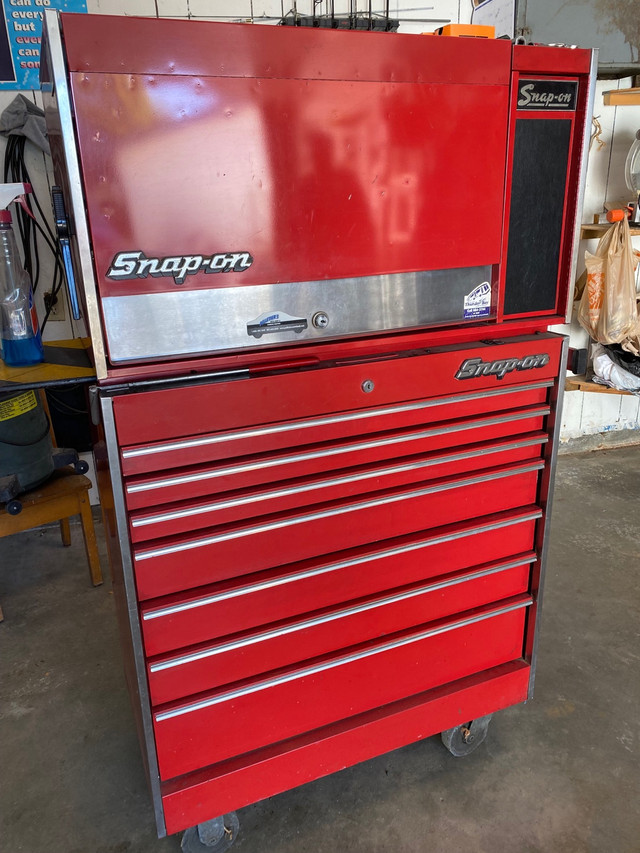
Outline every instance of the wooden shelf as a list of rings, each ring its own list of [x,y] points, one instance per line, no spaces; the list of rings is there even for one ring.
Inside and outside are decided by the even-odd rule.
[[[583,224],[581,227],[581,239],[599,239],[606,231],[610,227],[611,223],[605,223],[601,224]],[[636,227],[631,227],[630,232],[632,236],[636,236],[640,235],[640,228]]]
[[[624,105],[640,105],[640,87],[624,89],[603,91],[603,99],[604,105],[611,105],[615,106]]]
[[[83,382],[89,383],[95,380],[96,376],[89,353],[91,343],[89,338],[77,338],[65,340],[44,342],[44,361],[40,364],[18,367],[10,367],[0,360],[0,390],[5,391],[14,387],[22,390]]]
[[[574,376],[572,377],[567,377],[565,381],[565,391],[580,391],[607,394],[626,395],[630,395],[631,392],[608,387],[594,382],[590,380],[585,376]]]

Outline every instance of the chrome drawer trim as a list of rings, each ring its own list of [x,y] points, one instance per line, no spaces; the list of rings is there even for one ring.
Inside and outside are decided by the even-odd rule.
[[[302,494],[319,490],[368,480],[472,458],[531,446],[542,445],[548,442],[548,436],[540,434],[538,437],[515,441],[495,447],[487,446],[478,450],[460,452],[432,459],[375,469],[355,475],[336,477],[282,489],[275,489],[264,492],[254,492],[239,498],[217,501],[189,509],[179,510],[152,515],[133,517],[130,522],[133,529],[155,524],[160,524],[170,521],[271,500],[296,494]]]
[[[402,436],[361,442],[320,451],[298,453],[271,459],[265,459],[254,462],[224,467],[209,471],[201,471],[186,475],[175,476],[126,485],[126,493],[132,494],[228,476],[319,459],[392,445],[398,445],[450,433],[479,429],[504,423],[509,423],[536,417],[543,417],[550,414],[550,408],[545,406],[507,416],[480,419],[475,421],[430,429],[415,431]]]
[[[188,540],[182,543],[138,552],[134,554],[134,560],[138,562],[169,554],[176,553],[249,536],[294,525],[345,514],[363,509],[367,509],[407,500],[411,497],[416,497],[518,475],[543,469],[546,463],[542,459],[538,462],[507,470],[472,478],[468,478],[418,490],[405,492],[380,499],[353,503],[337,508],[254,526],[193,540]]]
[[[122,450],[122,458],[127,459],[160,453],[186,449],[238,440],[288,432],[340,423],[396,414],[491,397],[497,397],[529,390],[537,390],[553,387],[553,380],[541,382],[451,396],[441,397],[405,404],[314,418],[249,429],[227,432],[217,435],[208,435],[198,438],[190,438]]]
[[[339,657],[324,663],[308,666],[296,671],[240,688],[226,691],[216,696],[168,710],[154,713],[154,718],[157,723],[233,700],[277,686],[320,673],[429,638],[528,607],[533,602],[529,599],[483,613],[457,620],[438,627],[429,629],[366,649]]]
[[[351,559],[337,562],[289,575],[279,577],[181,603],[146,611],[142,616],[143,621],[148,621],[169,616],[203,606],[207,606],[247,595],[255,594],[263,591],[347,568],[406,553],[423,548],[489,532],[540,519],[543,514],[541,509],[515,518],[472,527],[465,530],[436,537],[423,539],[401,546],[386,549]]]
[[[150,664],[149,669],[151,673],[159,672],[211,657],[325,624],[420,596],[506,571],[535,562],[536,556],[532,555],[526,558],[511,561],[482,570],[469,572],[447,580],[426,584],[414,589],[376,599],[368,603],[341,609],[321,616],[292,623],[286,627],[254,634],[243,639],[219,644],[193,653],[180,655],[160,662]]]

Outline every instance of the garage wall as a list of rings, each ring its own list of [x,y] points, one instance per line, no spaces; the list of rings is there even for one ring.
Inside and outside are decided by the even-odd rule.
[[[629,88],[632,84],[631,78],[619,80],[598,81],[594,107],[594,114],[601,126],[600,138],[604,145],[593,142],[589,160],[583,216],[583,222],[592,222],[594,214],[602,214],[605,202],[628,201],[630,197],[623,178],[626,156],[640,126],[640,106],[604,106],[603,91]],[[573,391],[565,394],[561,440],[565,441],[585,435],[628,429],[640,429],[640,400],[634,396]],[[589,345],[588,335],[575,320],[570,326],[558,327],[558,331],[569,332],[572,346],[585,347]],[[584,255],[586,250],[594,252],[597,246],[597,240],[581,241],[578,259],[578,276],[584,269]],[[640,251],[640,237],[633,237],[633,244]]]

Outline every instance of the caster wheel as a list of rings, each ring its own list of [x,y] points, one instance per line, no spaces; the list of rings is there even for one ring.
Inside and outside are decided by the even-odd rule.
[[[464,757],[472,752],[483,743],[487,736],[489,724],[492,715],[488,715],[472,721],[468,724],[459,726],[442,732],[441,735],[442,742],[452,755],[456,757]]]
[[[239,821],[235,811],[223,816],[197,825],[186,830],[182,838],[181,847],[183,853],[223,853],[229,849],[235,841],[239,830]]]
[[[76,474],[85,474],[89,470],[89,466],[87,462],[83,460],[80,460],[74,464],[74,469]]]
[[[22,508],[22,503],[18,500],[12,500],[6,503],[6,510],[8,514],[13,515],[17,515],[21,512]]]

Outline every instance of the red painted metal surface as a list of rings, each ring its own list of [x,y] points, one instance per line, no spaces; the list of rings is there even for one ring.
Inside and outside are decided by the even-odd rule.
[[[351,660],[345,655],[319,659],[316,664],[335,665],[318,673],[297,669],[280,671],[272,684],[265,680],[246,683],[247,692],[237,697],[231,689],[201,696],[202,706],[193,704],[170,706],[153,714],[161,779],[168,779],[302,733],[400,699],[518,658],[521,654],[525,612],[523,608],[503,613],[495,606],[464,614],[487,617],[480,621],[463,625],[462,616],[431,625],[443,632],[415,640],[419,632],[396,636],[398,642],[413,640],[393,647],[387,647],[391,640],[363,645],[348,652],[371,652],[370,656]],[[525,596],[508,600],[515,605],[530,600]],[[178,716],[163,716],[177,710],[181,711]]]
[[[71,76],[87,206],[101,296],[176,290],[173,278],[153,277],[115,282],[105,275],[118,252],[140,250],[149,258],[236,251],[251,253],[253,264],[243,272],[189,275],[182,290],[342,278],[499,263],[509,89],[506,85],[474,86],[303,80],[111,75],[77,73]],[[461,241],[459,219],[461,204],[484,211]],[[484,164],[469,181],[469,157]],[[459,164],[459,169],[442,170],[445,157]],[[429,138],[431,156],[424,157],[424,138]],[[204,139],[215,140],[215,153],[203,143]]]
[[[131,542],[136,543],[182,534],[190,534],[213,526],[226,525],[287,512],[318,508],[346,499],[361,499],[368,495],[374,497],[384,491],[432,480],[436,482],[497,466],[541,458],[541,449],[547,440],[546,433],[538,432],[467,448],[433,454],[410,456],[374,465],[350,467],[348,459],[343,469],[328,475],[319,475],[309,478],[297,478],[256,489],[247,489],[219,495],[215,492],[207,497],[131,512],[129,518]]]
[[[466,679],[416,695],[301,736],[213,766],[162,785],[163,805],[168,833],[173,833],[210,818],[211,814],[223,814],[415,741],[525,700],[530,668],[524,662],[516,661],[483,672]]]
[[[308,368],[328,360],[344,361],[347,357],[351,359],[387,357],[391,354],[423,349],[442,345],[467,344],[495,333],[487,324],[471,324],[466,326],[414,331],[398,332],[390,336],[388,332],[377,335],[356,337],[350,340],[345,351],[345,340],[335,340],[310,344],[278,345],[274,344],[273,348],[212,356],[187,357],[178,361],[120,365],[116,369],[107,365],[107,376],[102,384],[106,388],[117,388],[124,382],[129,383],[182,377],[186,380],[219,371],[245,370],[256,376],[292,366]],[[550,324],[564,324],[564,315],[555,317],[532,317],[505,321],[500,328],[500,337],[512,337],[544,333]]]
[[[513,50],[513,57],[512,64],[513,70],[529,74],[533,73],[552,74],[557,76],[581,74],[588,75],[590,70],[591,56],[591,51],[586,49],[570,49],[540,45],[533,46],[525,45],[514,45]]]
[[[505,562],[509,558],[528,553],[533,546],[536,520],[542,515],[536,507],[528,507],[506,513],[485,516],[480,520],[442,527],[425,535],[415,534],[315,559],[287,565],[198,589],[196,593],[180,593],[141,604],[142,629],[147,655],[153,656],[236,632],[250,629],[360,597],[383,592],[393,586],[402,586],[492,563]]]
[[[123,17],[62,14],[61,18],[65,39],[69,71],[169,75],[274,78],[292,78],[318,80],[392,80],[414,83],[430,82],[469,85],[507,85],[512,47],[503,41],[456,39],[438,39],[397,34],[369,33],[321,29],[298,29],[129,17],[123,22]]]
[[[377,494],[374,499],[365,498],[356,502],[348,500],[325,506],[322,511],[293,512],[270,517],[247,524],[202,531],[199,536],[176,537],[133,550],[134,569],[140,599],[151,598],[218,581],[339,550],[410,533],[422,528],[435,527],[476,517],[481,507],[483,513],[492,513],[529,505],[536,501],[539,468],[543,467],[542,461],[515,464],[487,470],[480,479],[474,475],[437,482],[420,488],[398,489]]]
[[[540,405],[487,416],[448,422],[399,431],[388,431],[374,437],[370,435],[347,441],[340,441],[292,451],[236,458],[216,465],[180,467],[132,478],[124,486],[129,510],[139,509],[262,485],[289,479],[340,471],[358,465],[386,461],[405,454],[414,456],[449,449],[450,456],[454,449],[471,445],[478,450],[492,439],[519,437],[542,430],[545,416],[549,413],[549,406]],[[434,472],[444,475],[444,468],[434,468]],[[438,454],[433,460],[442,459],[443,454]]]
[[[368,360],[320,370],[291,372],[234,381],[120,396],[114,399],[119,441],[122,446],[162,441],[211,432],[213,428],[218,432],[289,420],[318,417],[330,413],[343,413],[423,399],[503,390],[512,385],[550,381],[556,374],[562,339],[552,335],[539,335],[483,344],[475,343],[460,347],[442,347],[422,355],[391,356],[380,360]],[[535,354],[549,354],[548,364],[525,371],[513,369],[500,378],[495,375],[483,375],[463,380],[454,378],[464,360],[476,358],[491,363],[502,360],[518,359]],[[448,418],[454,418],[489,410],[496,395],[488,395],[485,410],[476,401],[469,404],[443,399],[442,405],[448,405]],[[264,443],[260,436],[247,436],[245,453],[291,446],[297,437],[289,431],[285,441]],[[352,434],[345,426],[328,428],[320,423],[315,441]],[[382,429],[406,424],[394,415]],[[372,392],[364,392],[362,386],[367,379],[375,383]],[[230,455],[238,452],[225,437],[221,437]],[[130,456],[125,452],[123,460],[127,474],[131,473]],[[314,441],[312,431],[304,430],[304,441]],[[424,416],[431,418],[428,408]]]
[[[526,592],[528,588],[531,561],[535,561],[535,554],[530,553],[521,564],[480,577],[465,573],[454,586],[433,588],[434,584],[420,584],[387,591],[384,595],[342,603],[340,607],[305,614],[304,618],[268,625],[259,630],[230,637],[149,660],[148,669],[151,700],[154,705],[166,703],[229,684],[374,639]]]
[[[459,436],[459,427],[469,424],[468,437],[499,437],[499,423],[495,427],[497,435],[476,425],[480,420],[504,418],[504,429],[516,432],[519,428],[533,430],[540,427],[535,414],[521,422],[518,417],[525,412],[545,411],[548,381],[544,379],[535,387],[499,385],[492,393],[475,392],[458,398],[417,399],[404,405],[393,405],[347,412],[342,416],[324,415],[277,424],[225,431],[178,436],[173,440],[125,447],[122,452],[122,468],[126,475],[151,472],[151,480],[160,478],[172,469],[189,466],[189,470],[204,470],[203,463],[222,462],[228,465],[233,460],[249,461],[257,456],[271,459],[283,456],[285,452],[302,454],[304,445],[331,447],[350,441],[354,444],[383,439],[400,427],[415,434],[418,430],[452,430],[450,435],[433,435],[431,446],[433,450],[464,443],[465,435]],[[120,422],[128,430],[140,407],[126,413]],[[212,405],[205,397],[201,403],[208,411]],[[173,407],[169,398],[165,409],[166,417]],[[208,421],[209,429],[216,425],[211,413]],[[132,488],[142,480],[131,477]],[[185,421],[185,430],[193,426]],[[293,429],[279,429],[286,425]]]

